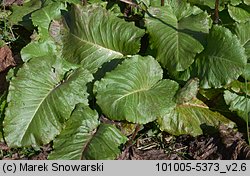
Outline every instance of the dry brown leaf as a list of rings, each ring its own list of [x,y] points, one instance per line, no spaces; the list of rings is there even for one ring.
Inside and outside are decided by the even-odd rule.
[[[3,1],[3,3],[4,6],[9,6],[15,3],[15,4],[19,5],[23,4],[24,0],[7,0]]]
[[[4,71],[11,66],[15,66],[16,64],[16,63],[12,55],[12,50],[11,52],[10,48],[6,45],[0,48],[0,72],[3,72]]]

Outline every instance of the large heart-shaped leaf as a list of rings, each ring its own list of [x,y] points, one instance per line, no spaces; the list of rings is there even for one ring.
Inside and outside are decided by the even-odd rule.
[[[245,53],[244,47],[240,43],[240,42],[236,36],[232,34],[229,30],[223,27],[217,26],[213,26],[210,32],[208,39],[208,43],[206,48],[197,58],[195,62],[194,67],[193,74],[199,77],[201,87],[205,88],[209,88],[213,87],[218,88],[229,83],[234,80],[235,80],[241,75],[244,70],[247,60]]]
[[[8,107],[6,110],[6,116],[4,120],[4,126],[5,138],[9,146],[18,146],[39,145],[50,142],[61,130],[64,122],[68,119],[76,103],[81,103],[88,104],[86,88],[86,84],[94,78],[86,69],[80,68],[70,72],[70,70],[76,67],[61,60],[50,57],[44,57],[42,58],[35,58],[24,64],[22,68],[18,71],[17,76],[12,78],[10,85],[8,97]]]
[[[94,72],[104,63],[115,58],[120,58],[125,55],[134,54],[138,52],[140,48],[140,39],[144,34],[144,30],[135,27],[133,23],[128,23],[112,14],[113,13],[108,12],[101,7],[95,5],[91,6],[87,6],[83,7],[79,6],[73,6],[71,11],[66,18],[67,24],[69,31],[65,38],[63,47],[63,53],[65,57],[69,61],[75,63],[80,63],[86,68],[92,72]]]
[[[163,72],[160,66],[154,58],[150,57],[133,56],[132,58],[128,58],[120,65],[114,70],[106,74],[104,78],[100,81],[95,83],[95,87],[97,95],[97,103],[101,108],[105,115],[110,118],[116,120],[126,120],[130,122],[138,123],[143,124],[150,122],[154,120],[159,116],[163,114],[167,109],[175,105],[172,100],[178,88],[178,84],[171,80],[161,80]]]
[[[207,13],[203,12],[198,8],[194,6],[191,6],[183,1],[172,1],[171,5],[167,5],[163,7],[153,7],[149,8],[149,12],[146,18],[146,25],[150,38],[151,49],[155,51],[156,55],[156,59],[165,67],[169,70],[178,71],[182,71],[189,67],[192,64],[197,53],[199,53],[204,49],[201,43],[203,40],[204,34],[209,33],[210,23],[211,22]]]
[[[184,104],[179,104],[174,108],[166,113],[163,117],[159,118],[158,119],[158,124],[160,125],[160,129],[167,132],[175,135],[188,134],[195,136],[199,135],[203,133],[203,130],[207,130],[212,126],[217,126],[221,123],[226,124],[232,127],[235,124],[217,112],[212,112],[214,111],[209,110],[209,107],[201,101],[197,99],[194,99]]]
[[[98,120],[98,115],[96,111],[92,110],[88,107],[81,104],[78,104],[75,109],[70,118],[67,122],[64,130],[60,134],[54,141],[54,151],[49,155],[49,159],[93,159],[91,160],[115,159],[120,152],[119,146],[126,142],[127,138],[121,134],[121,132],[115,127],[111,125],[105,124],[100,124]]]

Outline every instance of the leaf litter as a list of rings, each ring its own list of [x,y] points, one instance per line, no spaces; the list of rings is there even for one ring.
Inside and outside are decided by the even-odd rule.
[[[22,5],[24,2],[24,0],[6,0],[4,1],[3,2],[4,7],[5,6],[9,6],[13,4]]]
[[[231,128],[221,125],[219,129],[218,133],[211,135],[201,135],[194,137],[187,135],[173,136],[167,133],[161,133],[160,138],[155,136],[151,137],[147,136],[147,134],[143,134],[137,138],[134,144],[130,147],[125,149],[117,159],[120,160],[229,160],[250,159],[250,148],[244,139],[242,133],[239,132]]]
[[[12,57],[12,52],[8,46],[6,45],[0,48],[0,72],[6,71],[9,67],[17,65],[16,64],[16,63],[13,56]]]
[[[6,89],[7,91],[8,84],[6,80],[6,76],[9,68],[15,66],[16,66],[16,62],[13,56],[11,49],[6,45],[0,48],[0,84],[0,96]]]

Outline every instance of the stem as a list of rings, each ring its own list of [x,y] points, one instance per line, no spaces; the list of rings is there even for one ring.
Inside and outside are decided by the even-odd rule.
[[[215,6],[214,19],[214,23],[217,24],[218,24],[220,20],[219,15],[219,0],[216,0],[215,2]]]
[[[248,102],[247,91],[248,85],[247,84],[247,80],[245,77],[245,86],[246,94],[245,92],[246,104],[246,108],[245,113],[246,123],[247,137],[248,143],[250,146],[250,142],[249,127],[249,118],[250,112],[248,112]],[[245,67],[246,69],[246,66]]]
[[[130,140],[128,141],[127,146],[126,148],[130,148],[132,145],[135,138],[139,131],[141,126],[139,125],[141,124],[137,124],[133,133]]]
[[[87,0],[81,0],[83,6],[86,5],[87,5]]]
[[[166,1],[162,0],[161,1],[161,6],[164,6],[164,2]]]

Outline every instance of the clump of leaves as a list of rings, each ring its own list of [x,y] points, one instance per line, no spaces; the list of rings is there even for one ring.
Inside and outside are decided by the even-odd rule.
[[[13,6],[9,21],[18,25],[22,25],[28,29],[33,30],[32,41],[21,50],[21,56],[24,63],[11,78],[6,101],[8,105],[5,111],[3,126],[4,138],[10,147],[39,146],[54,141],[54,151],[50,154],[49,159],[114,159],[120,154],[121,146],[129,139],[115,125],[102,122],[99,117],[103,115],[113,122],[139,124],[143,126],[151,122],[155,122],[160,130],[176,135],[186,134],[197,136],[210,129],[216,129],[221,123],[233,128],[236,124],[218,111],[212,111],[205,100],[212,100],[214,91],[223,91],[225,95],[220,95],[229,107],[228,111],[235,111],[247,125],[249,120],[243,112],[249,113],[248,96],[249,86],[232,86],[232,82],[244,79],[247,85],[249,78],[249,50],[250,34],[248,28],[250,16],[247,10],[249,4],[245,2],[234,3],[227,1],[225,6],[219,7],[219,11],[227,11],[221,19],[230,18],[233,23],[229,28],[219,24],[212,24],[213,19],[202,7],[206,6],[211,9],[215,7],[203,1],[168,1],[162,6],[154,1],[147,2],[139,1],[133,7],[140,11],[141,18],[135,23],[116,11],[120,8],[109,6],[102,2],[92,2],[83,6],[77,1],[62,0],[58,1],[51,0],[44,3],[29,1],[20,6]],[[141,50],[143,42],[149,43],[149,47]]]

